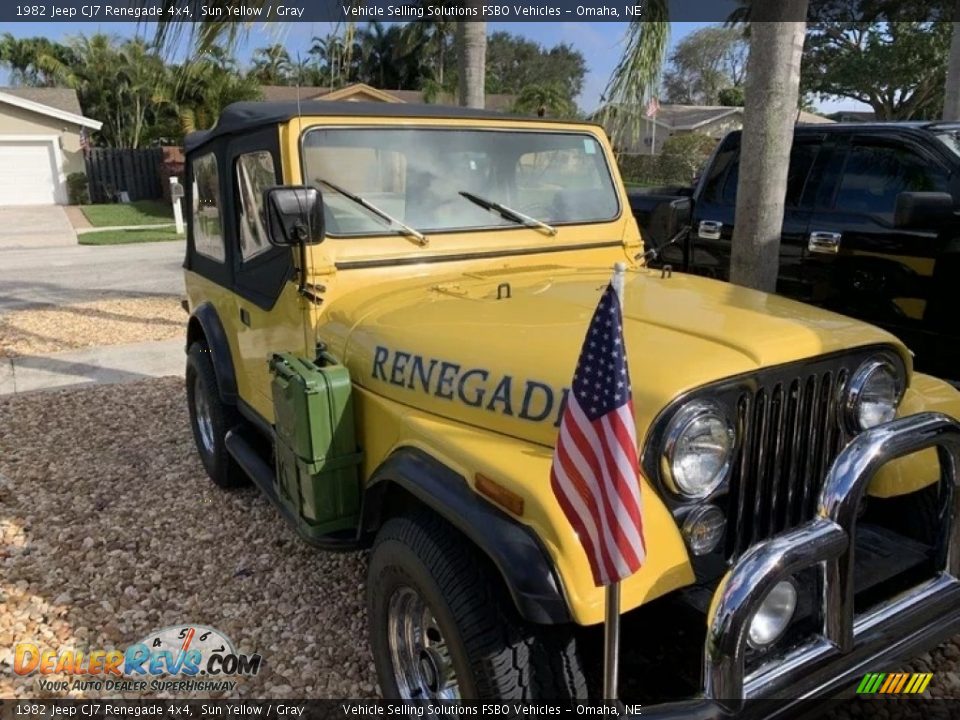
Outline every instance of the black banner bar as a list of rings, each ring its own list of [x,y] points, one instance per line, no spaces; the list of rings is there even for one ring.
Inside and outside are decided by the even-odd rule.
[[[655,705],[614,703],[519,701],[480,702],[476,701],[432,702],[365,700],[193,700],[159,699],[128,700],[0,699],[0,720],[54,720],[64,718],[115,720],[127,718],[188,718],[192,720],[206,720],[210,718],[284,720],[302,718],[312,720],[361,720],[365,718],[412,720],[418,718],[445,720],[480,717],[506,720],[552,718],[626,718],[663,717],[662,708]],[[896,720],[911,718],[934,718],[938,720],[960,720],[960,700],[900,697],[814,701],[765,700],[747,701],[737,718],[808,717],[842,720],[850,718]],[[734,720],[721,712],[717,717]],[[670,717],[684,717],[682,713]]]
[[[192,22],[203,21],[260,23],[267,22],[369,21],[375,20],[383,22],[429,20],[536,22],[619,22],[648,20],[648,0],[485,0],[479,5],[458,0],[248,0],[239,3],[225,0],[5,0],[0,5],[0,22],[59,22],[98,23],[144,21]],[[910,21],[952,21],[955,3],[948,0],[811,0],[807,18],[781,18],[787,20],[851,22]],[[669,20],[673,22],[712,22],[749,21],[751,16],[750,2],[731,0],[668,0]]]

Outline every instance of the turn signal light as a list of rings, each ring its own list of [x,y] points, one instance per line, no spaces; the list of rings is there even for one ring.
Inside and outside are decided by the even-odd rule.
[[[524,499],[519,495],[489,478],[479,473],[475,475],[475,490],[515,515],[522,516],[524,512]]]

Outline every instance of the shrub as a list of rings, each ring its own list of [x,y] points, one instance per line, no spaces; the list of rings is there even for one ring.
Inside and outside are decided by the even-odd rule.
[[[676,135],[669,138],[664,144],[659,157],[661,174],[669,182],[679,182],[683,184],[690,184],[694,176],[706,162],[718,141],[705,135],[691,133],[684,135]]]
[[[66,179],[68,192],[69,204],[76,205],[86,204],[90,203],[87,176],[82,172],[75,172],[69,174]]]
[[[694,176],[701,168],[716,145],[716,140],[704,135],[693,133],[673,136],[665,141],[659,155],[630,155],[622,154],[618,156],[618,164],[624,181],[654,186],[690,185]]]

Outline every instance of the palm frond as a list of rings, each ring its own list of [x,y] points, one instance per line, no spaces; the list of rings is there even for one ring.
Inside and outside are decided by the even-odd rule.
[[[669,39],[669,13],[666,0],[655,0],[645,5],[645,19],[631,21],[627,30],[623,55],[612,73],[604,92],[605,105],[601,111],[601,118],[610,131],[615,143],[635,144],[639,140],[644,106],[658,89],[666,56]]]

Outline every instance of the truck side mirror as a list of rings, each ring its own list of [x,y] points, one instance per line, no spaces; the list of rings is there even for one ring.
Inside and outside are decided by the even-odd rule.
[[[304,186],[280,186],[270,188],[264,191],[264,204],[267,233],[269,240],[274,246],[286,247],[321,243],[324,238],[324,217],[321,193],[317,188]]]
[[[895,227],[905,229],[935,229],[938,224],[953,219],[955,215],[955,205],[952,197],[949,193],[939,192],[902,192],[897,197],[895,205],[894,220]]]
[[[690,226],[692,211],[692,199],[688,197],[675,198],[659,203],[651,213],[648,230],[651,242],[658,248],[676,240],[681,232]]]

